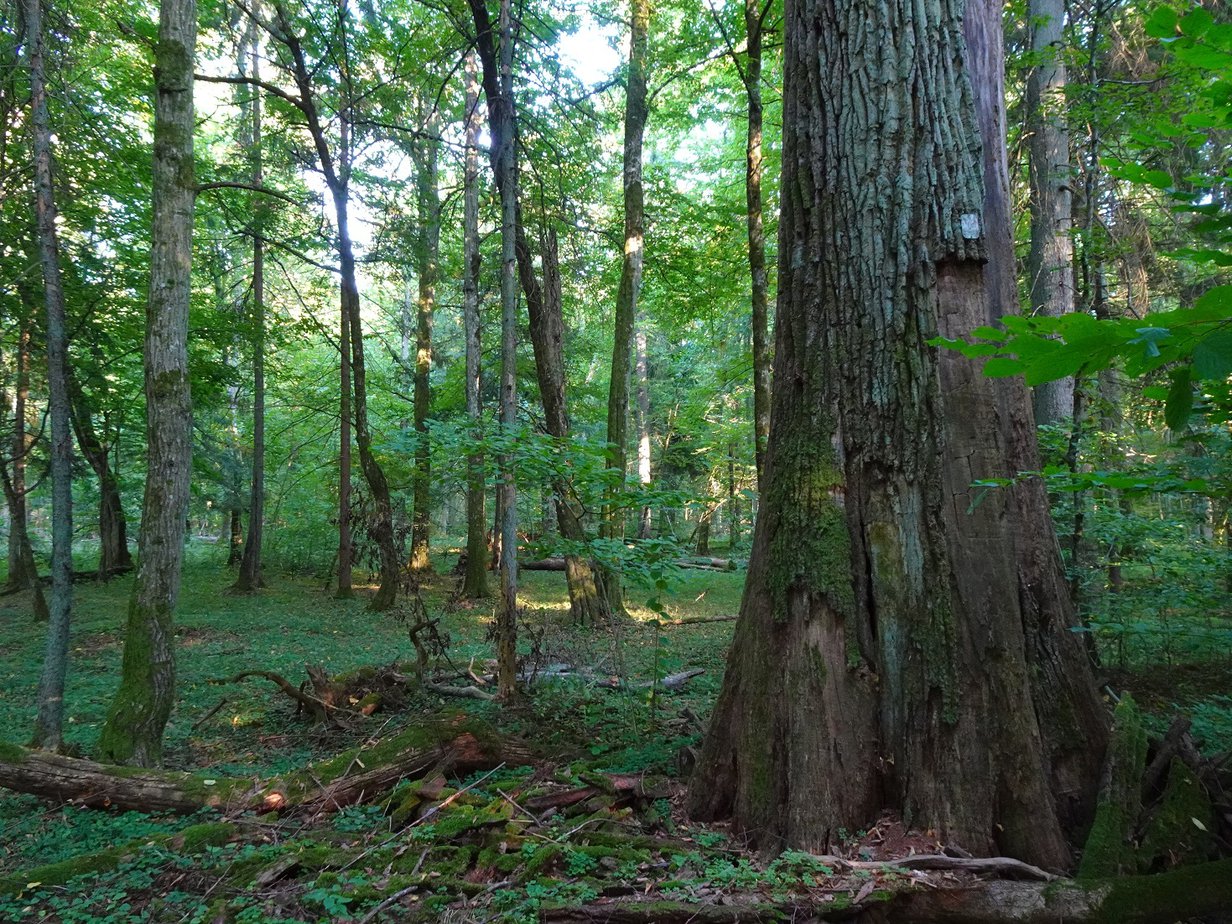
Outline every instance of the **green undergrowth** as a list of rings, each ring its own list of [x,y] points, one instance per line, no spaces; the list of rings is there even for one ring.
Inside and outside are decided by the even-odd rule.
[[[591,678],[539,682],[513,706],[413,692],[396,711],[349,718],[345,729],[318,728],[267,680],[211,684],[244,670],[272,670],[299,684],[306,664],[323,664],[334,676],[363,667],[415,660],[404,625],[389,614],[369,614],[363,597],[339,602],[319,581],[277,574],[256,598],[228,595],[233,574],[202,554],[191,554],[177,619],[178,701],[167,731],[166,765],[247,779],[285,775],[307,766],[320,778],[339,765],[379,757],[380,745],[445,710],[462,710],[533,746],[537,764],[452,779],[407,780],[377,804],[354,806],[323,818],[238,818],[222,838],[210,812],[187,818],[46,806],[28,797],[0,792],[0,921],[129,922],[208,922],[358,921],[399,892],[403,894],[372,921],[533,921],[545,910],[592,900],[661,903],[666,915],[687,904],[748,903],[749,919],[773,920],[819,899],[838,911],[854,900],[879,901],[901,883],[898,874],[842,874],[801,853],[766,864],[714,829],[690,827],[680,815],[680,786],[716,695],[734,622],[671,624],[672,620],[736,615],[744,574],[686,571],[652,604],[650,591],[629,590],[630,619],[611,626],[570,626],[563,574],[541,571],[523,574],[520,650],[526,665],[572,664]],[[118,678],[129,578],[107,584],[77,584],[67,702],[69,744],[89,757]],[[26,595],[0,598],[0,741],[24,742],[31,727],[42,639],[31,627]],[[490,656],[493,601],[453,601],[452,559],[437,559],[438,573],[421,588],[429,614],[439,616],[453,666],[481,671]],[[1195,725],[1217,740],[1227,702],[1203,697],[1208,677],[1200,667],[1194,677]],[[636,798],[611,791],[604,780],[620,774],[653,780],[652,791]],[[635,685],[697,667],[706,671],[671,693]],[[529,808],[543,798],[585,785],[593,788],[578,802],[555,810]],[[1166,722],[1169,702],[1162,687],[1158,697],[1142,696],[1148,721]],[[596,684],[594,678],[619,678],[629,686],[617,691]],[[1173,672],[1183,690],[1187,668]]]

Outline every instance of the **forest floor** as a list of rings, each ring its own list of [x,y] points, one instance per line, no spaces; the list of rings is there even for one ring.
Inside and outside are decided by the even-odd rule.
[[[571,664],[588,677],[538,682],[514,708],[414,688],[369,716],[348,715],[341,729],[315,725],[266,678],[216,683],[248,670],[274,671],[298,685],[310,664],[338,676],[362,667],[413,663],[415,656],[404,619],[366,612],[364,596],[338,601],[317,581],[277,574],[256,598],[228,595],[232,574],[215,562],[215,547],[190,556],[177,618],[178,700],[166,733],[165,766],[226,778],[269,779],[353,749],[352,768],[382,740],[430,718],[461,713],[486,722],[534,756],[456,778],[429,772],[369,801],[313,816],[162,815],[56,806],[0,790],[0,921],[129,922],[438,921],[702,921],[806,919],[880,902],[907,887],[939,889],[971,882],[969,870],[923,871],[883,859],[940,853],[943,845],[888,818],[867,831],[841,832],[830,858],[788,852],[769,862],[755,856],[721,826],[688,824],[682,813],[683,778],[717,692],[733,621],[674,622],[737,614],[744,572],[684,571],[653,611],[632,588],[629,620],[609,629],[570,627],[563,573],[524,572],[522,641],[528,665]],[[129,580],[77,584],[67,703],[68,740],[89,757],[117,682]],[[1232,750],[1232,702],[1227,698],[1230,651],[1179,660],[1166,671],[1125,658],[1106,677],[1116,690],[1134,689],[1161,729],[1179,705],[1192,713],[1210,751]],[[23,742],[30,732],[43,640],[25,594],[0,598],[0,741]],[[455,603],[451,557],[421,587],[428,613],[440,617],[451,664],[480,673],[490,655],[491,604]],[[702,671],[677,690],[637,686],[692,669]],[[618,677],[624,689],[603,686]]]

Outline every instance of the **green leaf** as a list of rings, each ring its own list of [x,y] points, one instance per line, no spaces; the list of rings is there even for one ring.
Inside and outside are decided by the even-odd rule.
[[[1020,360],[1008,357],[995,357],[987,360],[982,370],[986,377],[1008,377],[1020,374],[1023,370],[1023,365]]]
[[[1176,12],[1166,7],[1158,7],[1144,24],[1144,30],[1148,36],[1155,38],[1170,38],[1175,36],[1178,19]]]
[[[1193,393],[1190,367],[1186,366],[1176,370],[1172,374],[1172,385],[1169,392],[1165,408],[1165,421],[1171,430],[1178,431],[1184,427],[1187,423],[1193,407]]]
[[[1232,372],[1232,329],[1224,327],[1214,330],[1193,349],[1193,367],[1195,376],[1201,380],[1225,380]]]
[[[1181,19],[1179,24],[1183,33],[1187,36],[1196,38],[1204,34],[1215,22],[1212,16],[1205,8],[1197,7]]]
[[[1225,311],[1230,318],[1232,318],[1232,285],[1221,285],[1210,288],[1194,302],[1194,310],[1211,311]]]

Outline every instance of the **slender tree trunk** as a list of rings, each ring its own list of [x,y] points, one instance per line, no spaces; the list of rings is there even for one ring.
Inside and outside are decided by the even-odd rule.
[[[1064,0],[1029,0],[1028,16],[1033,64],[1028,75],[1026,95],[1030,193],[1031,234],[1027,268],[1032,313],[1055,317],[1074,311],[1073,247],[1071,238],[1072,182],[1069,135],[1066,125],[1066,68],[1064,58]],[[1054,423],[1070,415],[1074,379],[1070,377],[1036,386],[1033,393],[1036,423]]]
[[[244,533],[242,519],[242,510],[237,506],[233,506],[228,512],[228,555],[226,566],[230,567],[237,566],[242,560]]]
[[[34,562],[32,551],[27,555],[29,545],[26,479],[25,475],[32,444],[26,421],[29,388],[31,331],[38,308],[34,294],[26,284],[19,284],[18,289],[23,309],[23,316],[18,333],[17,349],[15,355],[15,384],[12,405],[14,424],[11,446],[11,467],[8,476],[11,481],[11,496],[6,497],[13,526],[10,530],[8,548],[8,583],[11,588],[28,587],[37,584],[38,574]]]
[[[463,314],[466,349],[466,403],[472,438],[482,439],[481,378],[481,350],[479,304],[480,252],[478,231],[479,199],[478,144],[481,124],[478,112],[480,85],[474,52],[467,54],[465,66],[465,103],[464,126],[465,141],[464,196]],[[462,592],[464,597],[473,598],[487,596],[485,489],[482,452],[474,452],[467,456],[467,560]]]
[[[526,297],[537,377],[544,406],[546,428],[553,437],[564,440],[569,434],[562,353],[563,325],[556,246],[553,232],[546,233],[540,251],[544,261],[545,284],[541,286],[534,270],[533,255],[525,232],[515,188],[513,234],[518,277]],[[593,563],[579,556],[570,556],[566,571],[573,620],[580,624],[605,622],[610,612],[600,591]],[[498,101],[501,95],[501,79],[489,14],[483,0],[469,0],[477,32],[477,49],[482,65],[482,80],[493,128],[493,138],[497,137]],[[578,511],[571,506],[569,484],[559,483],[553,486],[557,497],[557,516],[561,536],[569,542],[583,542],[587,539]],[[505,175],[499,164],[496,144],[492,148],[492,165],[503,202]],[[511,118],[510,132],[513,138],[515,162],[510,175],[516,177],[516,121]],[[498,495],[497,513],[504,509]]]
[[[416,182],[419,222],[416,256],[418,288],[414,385],[414,425],[417,437],[413,496],[414,506],[410,560],[410,570],[414,573],[429,573],[432,569],[429,553],[431,518],[431,459],[427,425],[431,403],[430,382],[433,318],[436,305],[436,288],[439,276],[440,206],[438,187],[438,165],[439,143],[435,136],[439,131],[439,119],[431,117],[426,125],[427,138],[415,143]]]
[[[70,393],[73,426],[79,448],[98,478],[99,500],[98,528],[100,549],[98,578],[105,581],[118,574],[132,570],[132,558],[128,548],[127,526],[119,490],[119,481],[110,461],[108,448],[102,443],[95,430],[89,408],[79,383],[70,374]]]
[[[195,0],[162,0],[155,58],[156,105],[155,109],[150,291],[145,346],[148,454],[138,570],[130,602],[120,684],[100,738],[99,751],[107,762],[152,766],[161,762],[163,731],[173,703],[175,678],[172,622],[179,590],[191,470],[191,400],[187,350],[194,194],[193,143],[193,82],[197,25]]]
[[[642,177],[642,147],[647,114],[647,63],[650,0],[631,0],[631,25],[627,80],[623,161],[624,223],[622,270],[614,317],[614,342],[608,405],[607,436],[610,468],[618,473],[622,482],[626,471],[630,380],[635,320],[638,309],[644,262],[644,201]],[[624,506],[609,498],[604,514],[602,531],[605,538],[618,540],[624,537]],[[624,612],[621,576],[618,570],[604,569],[602,585],[612,613]]]
[[[1002,496],[971,505],[971,481],[1011,470],[1021,450],[1003,431],[1030,421],[1026,392],[984,378],[970,361],[928,348],[927,339],[966,331],[1006,308],[992,293],[1013,272],[1008,229],[991,225],[1005,205],[1004,141],[993,100],[1000,88],[1000,3],[945,0],[920,7],[888,0],[854,6],[831,0],[803,0],[788,6],[778,315],[773,421],[747,587],[723,686],[688,795],[696,817],[733,816],[737,828],[769,846],[825,847],[839,827],[858,829],[885,808],[975,853],[1001,852],[1053,868],[1069,866],[1063,799],[1088,802],[1099,775],[1070,780],[1076,792],[1058,790],[1070,744],[1044,718],[1054,704],[1039,699],[1037,642],[1063,649],[1076,676],[1056,697],[1079,691],[1070,706],[1084,713],[1095,692],[1062,595],[1047,597],[1029,581],[1058,573],[1054,548],[1034,572],[1032,566],[1050,531],[1046,508],[1033,496]],[[1104,737],[1097,727],[1089,748],[1101,755]]]
[[[650,413],[647,335],[643,327],[639,326],[635,334],[635,371],[637,384],[636,425],[638,444],[637,454],[638,476],[639,485],[644,489],[648,489],[652,481],[650,445]],[[642,505],[639,514],[638,539],[650,539],[652,526],[651,519],[652,512],[650,505]]]
[[[536,357],[536,368],[548,434],[563,445],[571,433],[567,412],[563,355],[563,303],[557,239],[554,230],[544,236],[541,250],[544,278],[542,296],[531,316],[530,329]],[[577,553],[565,555],[567,587],[570,599],[571,620],[577,625],[602,625],[610,619],[611,611],[600,588],[594,563],[586,556]],[[556,511],[557,528],[562,538],[575,548],[587,540],[580,507],[574,498],[571,483],[561,474],[552,485]]]
[[[251,472],[248,528],[238,575],[232,590],[242,593],[253,593],[263,585],[262,560],[264,521],[265,431],[265,378],[264,371],[266,327],[264,285],[264,205],[258,201],[254,217],[251,319],[252,338],[253,403],[252,466]],[[250,102],[251,132],[249,151],[252,165],[253,186],[261,187],[264,183],[262,104],[260,93],[252,93]],[[253,79],[260,80],[260,30],[254,26],[252,30],[250,73]]]
[[[735,446],[729,447],[727,463],[728,525],[729,555],[734,555],[736,547],[740,540],[740,512],[739,497],[736,489],[735,468]]]
[[[339,341],[340,363],[340,438],[339,461],[339,506],[338,517],[339,537],[337,597],[344,599],[353,597],[353,546],[351,532],[351,525],[352,429],[351,391],[352,387],[350,332],[350,315],[340,296],[340,337]]]
[[[11,590],[23,588],[31,590],[33,615],[37,622],[49,622],[50,611],[39,575],[30,540],[26,518],[10,515],[11,554],[16,555],[18,580],[8,582]],[[0,459],[0,473],[6,504],[11,512],[25,501],[17,491],[6,460]]]
[[[374,612],[391,608],[397,596],[400,566],[394,541],[391,494],[385,474],[373,451],[367,406],[366,365],[355,256],[349,229],[349,184],[352,155],[350,141],[350,65],[344,61],[341,76],[346,101],[340,123],[341,136],[335,157],[320,117],[314,93],[314,81],[297,32],[281,3],[277,3],[278,37],[288,49],[297,95],[293,102],[304,117],[335,211],[340,277],[340,302],[349,341],[350,377],[353,388],[355,444],[374,508],[368,533],[377,545],[380,564],[380,585],[369,605]],[[339,37],[344,59],[347,45],[345,7],[340,7]],[[341,577],[342,556],[340,551],[340,594],[343,588]],[[349,458],[349,440],[344,453]]]
[[[763,113],[761,90],[763,24],[772,3],[768,0],[759,9],[759,0],[745,0],[745,17],[747,49],[743,78],[748,106],[746,157],[746,195],[748,252],[751,280],[755,460],[759,486],[764,467],[765,450],[770,428],[771,386],[771,363],[769,325],[769,283],[766,263],[762,197],[764,162],[762,149]]]
[[[510,0],[501,0],[499,22],[500,95],[494,106],[490,98],[493,146],[497,153],[502,222],[501,227],[502,257],[501,290],[502,322],[500,415],[505,438],[511,439],[517,424],[516,408],[517,310],[517,263],[515,237],[517,218],[517,182],[514,137],[515,113],[512,80],[513,40]],[[501,547],[500,562],[501,602],[498,609],[496,629],[498,690],[501,699],[508,700],[516,696],[517,580],[517,497],[512,455],[506,451],[501,457]]]

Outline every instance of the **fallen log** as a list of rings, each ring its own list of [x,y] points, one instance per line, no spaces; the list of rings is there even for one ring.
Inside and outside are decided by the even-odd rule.
[[[377,799],[402,780],[414,778],[430,771],[464,774],[505,764],[512,766],[528,764],[532,754],[523,744],[499,737],[487,724],[471,718],[436,720],[405,731],[392,738],[345,752],[331,759],[262,783],[201,773],[116,767],[0,742],[0,787],[58,802],[149,812],[190,813],[209,806],[230,814],[250,810],[318,814]]]

